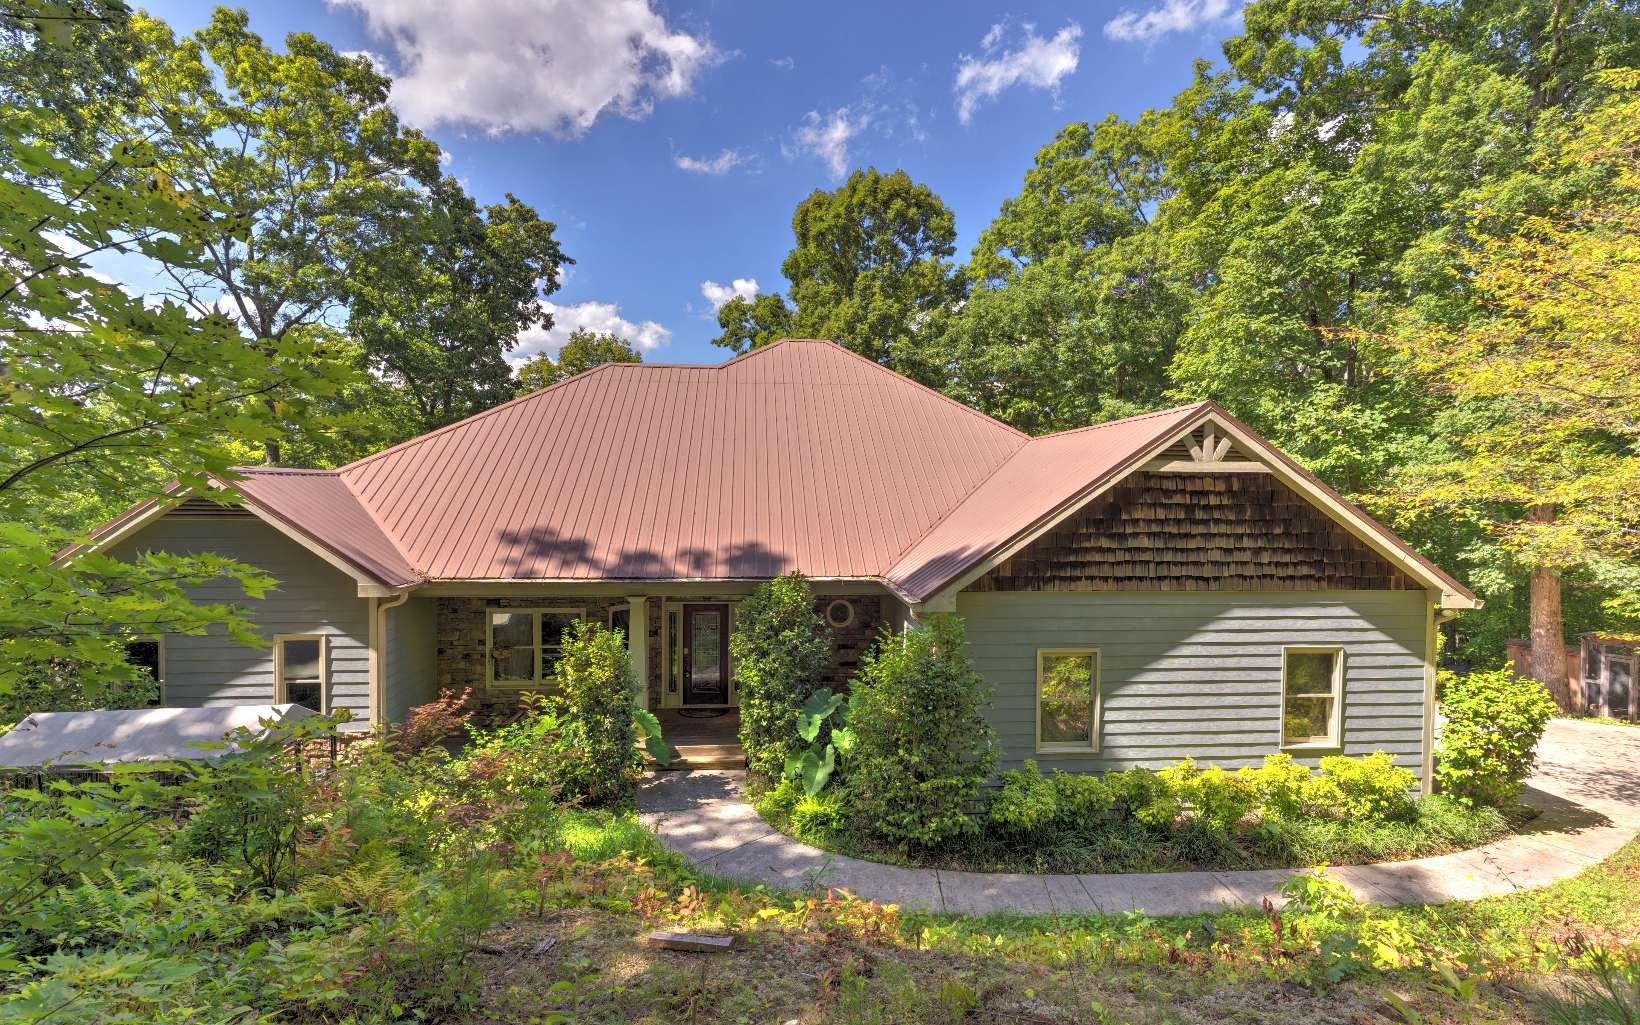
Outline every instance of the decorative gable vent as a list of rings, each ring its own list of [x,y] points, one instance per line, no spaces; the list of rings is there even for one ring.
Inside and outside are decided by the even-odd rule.
[[[1147,464],[1144,469],[1165,472],[1197,473],[1206,472],[1268,472],[1266,467],[1239,447],[1229,435],[1221,434],[1213,422],[1209,421],[1193,433],[1180,439]]]
[[[193,518],[246,518],[254,516],[250,511],[239,505],[222,505],[207,499],[195,497],[184,500],[165,514],[170,517]]]

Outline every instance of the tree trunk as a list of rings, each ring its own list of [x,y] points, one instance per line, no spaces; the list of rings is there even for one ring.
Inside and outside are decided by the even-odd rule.
[[[1569,682],[1566,662],[1561,603],[1561,581],[1558,573],[1551,568],[1540,566],[1533,570],[1530,585],[1531,676],[1547,687],[1552,697],[1564,707],[1569,698]],[[1553,521],[1555,514],[1554,506],[1534,505],[1528,511],[1529,519],[1540,522]]]
[[[271,439],[265,443],[265,465],[276,467],[281,464],[281,449],[280,442],[276,439]],[[276,411],[276,402],[272,397],[264,398],[265,407],[272,413]]]

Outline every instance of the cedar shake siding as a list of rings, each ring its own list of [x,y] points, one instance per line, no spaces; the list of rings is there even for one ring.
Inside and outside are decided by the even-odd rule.
[[[188,590],[195,601],[236,604],[244,608],[257,633],[270,642],[278,634],[324,634],[327,639],[328,708],[347,708],[354,717],[348,729],[369,729],[369,601],[358,596],[355,581],[250,513],[205,502],[189,502],[112,547],[109,554],[127,559],[149,549],[184,554],[213,553],[260,568],[277,579],[277,587],[260,600],[249,600],[231,580],[219,580]],[[273,646],[247,647],[215,627],[203,635],[166,635],[162,670],[166,705],[184,707],[230,704],[266,704],[275,701]]]
[[[1395,566],[1268,473],[1166,473],[1139,471],[969,586],[974,591],[1118,591],[1373,590],[1423,589]]]
[[[1283,646],[1333,645],[1343,648],[1342,753],[1358,757],[1381,749],[1415,772],[1422,772],[1424,659],[1428,596],[1422,591],[1336,591],[1212,593],[1206,592],[963,592],[957,599],[975,666],[992,687],[991,720],[998,733],[1002,768],[1018,768],[1026,758],[1035,758],[1044,772],[1118,769],[1138,765],[1159,767],[1187,756],[1227,767],[1253,765],[1280,748]],[[1036,652],[1045,648],[1097,648],[1100,653],[1102,720],[1099,754],[1036,753],[1035,738]],[[1298,760],[1313,767],[1322,752],[1294,753]]]

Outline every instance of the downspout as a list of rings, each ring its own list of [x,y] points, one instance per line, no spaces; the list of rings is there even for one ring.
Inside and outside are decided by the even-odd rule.
[[[372,729],[380,729],[385,726],[385,684],[386,662],[385,652],[386,612],[402,605],[409,599],[410,591],[401,591],[386,599],[372,598],[370,614],[370,688],[369,703]]]

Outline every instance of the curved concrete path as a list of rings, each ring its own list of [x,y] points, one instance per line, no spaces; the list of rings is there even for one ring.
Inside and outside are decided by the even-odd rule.
[[[741,796],[742,772],[697,770],[649,775],[637,796],[641,819],[670,847],[710,874],[787,889],[842,887],[864,898],[943,912],[1118,913],[1137,909],[1156,916],[1208,913],[1234,906],[1259,906],[1266,897],[1279,904],[1278,888],[1295,870],[1056,875],[994,874],[890,866],[825,852],[785,836],[768,825]],[[1547,884],[1572,875],[1612,854],[1640,830],[1640,728],[1555,720],[1546,732],[1525,801],[1543,811],[1522,833],[1471,851],[1411,861],[1328,869],[1363,900],[1386,905],[1419,904],[1486,897]]]

